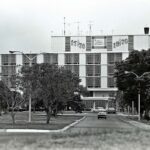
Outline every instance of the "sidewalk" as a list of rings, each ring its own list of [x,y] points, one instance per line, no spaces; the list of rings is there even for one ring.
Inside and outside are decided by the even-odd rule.
[[[150,125],[143,123],[137,120],[137,121],[131,119],[130,117],[134,117],[136,118],[139,116],[137,115],[133,115],[135,116],[131,115],[130,115],[123,113],[119,112],[116,114],[122,118],[118,118],[120,119],[121,119],[121,120],[133,125],[134,126],[138,128],[146,130],[150,130]]]

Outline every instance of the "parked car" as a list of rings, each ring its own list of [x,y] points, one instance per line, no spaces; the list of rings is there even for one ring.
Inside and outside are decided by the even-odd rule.
[[[98,119],[103,118],[105,118],[106,120],[107,116],[107,111],[104,109],[100,111],[99,112],[97,116]]]
[[[115,114],[116,113],[116,109],[113,107],[109,107],[107,111],[109,114],[111,113]]]

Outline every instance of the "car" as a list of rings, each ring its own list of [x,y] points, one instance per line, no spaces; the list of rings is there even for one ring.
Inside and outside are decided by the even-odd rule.
[[[116,109],[113,107],[109,107],[107,111],[109,114],[111,113],[115,114],[116,113]]]
[[[100,111],[99,112],[97,115],[98,120],[99,119],[102,118],[106,119],[107,117],[107,111],[104,109]]]

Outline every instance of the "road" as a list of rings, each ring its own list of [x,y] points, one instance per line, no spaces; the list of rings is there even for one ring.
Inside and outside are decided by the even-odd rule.
[[[124,129],[131,130],[136,129],[136,127],[122,120],[115,114],[108,114],[108,115],[107,119],[97,119],[97,113],[87,113],[86,116],[86,118],[82,121],[77,124],[73,127],[68,130],[68,132],[80,132],[84,131],[97,130],[97,129],[101,130],[105,129],[103,130],[107,130]]]

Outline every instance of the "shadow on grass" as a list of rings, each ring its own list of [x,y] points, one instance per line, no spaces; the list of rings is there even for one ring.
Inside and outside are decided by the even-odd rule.
[[[57,116],[56,118],[52,117],[49,124],[46,124],[46,115],[39,115],[33,114],[31,123],[27,122],[28,118],[26,113],[20,113],[16,115],[15,123],[13,126],[11,118],[7,115],[0,118],[0,129],[37,129],[50,130],[54,130],[61,129],[70,124],[83,117],[81,116],[64,116],[66,115]]]

